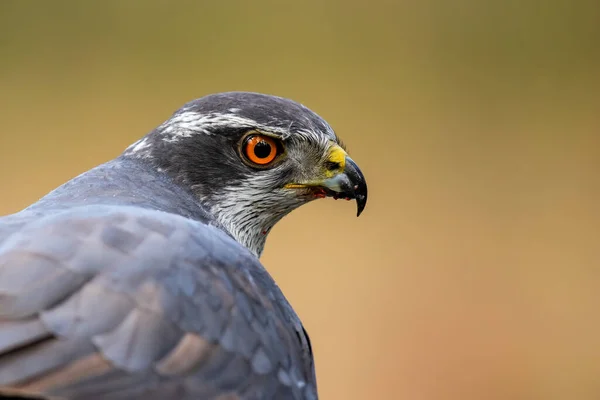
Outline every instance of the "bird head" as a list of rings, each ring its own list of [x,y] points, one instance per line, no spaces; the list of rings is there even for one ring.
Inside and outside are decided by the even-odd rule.
[[[143,159],[151,163],[157,170],[168,174],[179,184],[191,190],[200,203],[225,227],[234,238],[258,256],[262,253],[266,237],[275,223],[292,210],[314,199],[328,197],[354,199],[357,205],[357,215],[361,214],[367,202],[367,185],[361,170],[349,156],[332,128],[318,115],[304,106],[288,99],[256,93],[232,92],[209,95],[187,103],[156,129],[127,149],[124,156]]]

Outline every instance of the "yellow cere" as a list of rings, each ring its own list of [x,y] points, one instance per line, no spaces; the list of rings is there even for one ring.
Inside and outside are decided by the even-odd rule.
[[[328,161],[340,164],[340,171],[326,171],[327,177],[331,177],[341,171],[345,170],[345,159],[347,155],[346,151],[339,146],[336,144],[330,147]]]

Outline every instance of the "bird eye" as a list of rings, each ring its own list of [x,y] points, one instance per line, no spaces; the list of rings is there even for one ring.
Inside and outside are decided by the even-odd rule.
[[[278,148],[276,140],[270,137],[262,135],[249,135],[244,139],[242,150],[247,159],[258,166],[265,166],[271,163],[276,157],[278,153]]]

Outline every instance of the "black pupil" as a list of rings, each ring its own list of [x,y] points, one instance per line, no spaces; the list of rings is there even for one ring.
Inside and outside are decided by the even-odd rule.
[[[255,145],[254,150],[254,154],[259,158],[266,158],[270,155],[271,151],[271,145],[268,143],[264,141],[260,141]]]

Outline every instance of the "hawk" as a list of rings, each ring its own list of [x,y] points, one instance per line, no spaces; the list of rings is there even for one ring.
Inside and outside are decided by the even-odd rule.
[[[359,215],[368,201],[365,178],[329,125],[309,108],[288,99],[256,93],[231,92],[209,95],[190,102],[115,159],[83,173],[20,212],[0,218],[0,398],[127,399],[314,399],[318,398],[311,344],[302,323],[259,259],[271,228],[290,211],[318,197],[356,199]]]

